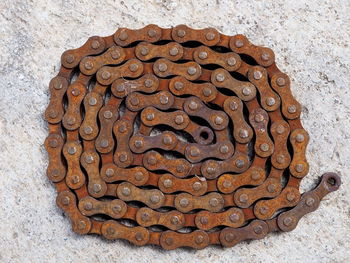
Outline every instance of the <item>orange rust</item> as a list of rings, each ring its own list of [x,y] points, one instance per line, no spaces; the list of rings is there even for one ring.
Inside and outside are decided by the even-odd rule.
[[[160,28],[154,24],[140,29],[119,28],[112,36],[91,38],[79,48],[62,53],[60,73],[49,83],[51,96],[45,115],[49,131],[45,144],[49,157],[48,178],[53,181],[58,193],[57,203],[70,218],[75,232],[81,234],[98,234],[110,239],[123,238],[137,245],[154,244],[170,250],[183,246],[201,249],[211,244],[232,246],[243,240],[264,238],[270,231],[292,231],[301,216],[314,210],[325,194],[338,189],[341,180],[334,174],[326,174],[318,188],[299,197],[299,184],[310,168],[305,157],[309,137],[300,120],[301,106],[292,95],[290,78],[280,71],[275,63],[275,56],[271,49],[254,45],[243,35],[227,36],[212,28],[194,29],[181,25],[171,28]],[[109,215],[113,220],[96,221],[89,211],[93,208],[93,212]],[[172,231],[155,232],[148,226],[158,224]],[[283,221],[289,222],[288,216],[294,216],[297,220],[287,227]],[[121,219],[132,220],[135,226],[125,226]],[[183,227],[191,227],[191,233],[177,232]],[[315,198],[315,202],[305,207],[306,198]],[[270,217],[281,209],[290,209],[272,218]],[[282,184],[283,175],[288,176],[287,185]],[[73,72],[77,72],[77,79],[72,80]]]

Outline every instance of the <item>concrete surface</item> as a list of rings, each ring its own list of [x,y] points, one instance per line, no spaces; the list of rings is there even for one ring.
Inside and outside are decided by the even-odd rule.
[[[315,1],[246,1],[203,0],[199,1],[169,0],[148,1],[144,0],[122,1],[54,0],[1,0],[0,5],[0,156],[0,262],[345,262],[349,262],[350,252],[349,188],[350,152],[350,97],[349,93],[350,59],[349,41],[350,37],[350,4],[349,0]],[[317,211],[303,218],[296,230],[288,233],[270,235],[263,240],[240,244],[234,248],[226,249],[212,247],[199,251],[184,249],[168,252],[152,247],[134,247],[123,241],[109,242],[95,236],[78,236],[71,231],[69,221],[55,205],[56,194],[53,186],[46,177],[47,155],[42,144],[47,134],[47,127],[41,116],[48,104],[48,84],[59,68],[60,55],[64,50],[81,46],[90,35],[111,35],[119,26],[138,28],[150,23],[155,23],[165,27],[185,23],[195,28],[214,27],[226,34],[244,33],[254,43],[271,47],[275,51],[278,66],[291,77],[293,92],[298,100],[303,104],[303,123],[311,138],[307,153],[311,168],[310,173],[303,182],[302,189],[308,190],[315,186],[318,176],[327,170],[341,173],[343,183],[341,190],[326,197]]]

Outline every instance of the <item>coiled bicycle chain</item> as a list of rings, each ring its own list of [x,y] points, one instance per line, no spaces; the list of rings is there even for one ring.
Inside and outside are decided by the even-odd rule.
[[[57,204],[71,219],[73,230],[79,234],[99,234],[109,239],[125,239],[136,245],[156,244],[168,250],[183,246],[201,249],[211,244],[219,244],[228,248],[246,239],[260,239],[274,231],[290,231],[295,228],[301,217],[317,208],[322,198],[339,187],[340,177],[332,173],[325,174],[317,188],[301,195],[299,191],[300,182],[310,169],[305,154],[309,138],[300,121],[301,106],[291,94],[289,77],[276,67],[274,54],[271,49],[253,45],[244,35],[226,36],[211,28],[196,30],[183,25],[167,29],[152,24],[137,30],[119,28],[114,35],[106,37],[91,37],[82,47],[64,52],[61,58],[62,67],[49,84],[51,96],[45,117],[49,125],[49,135],[44,143],[50,157],[47,174],[58,190]]]

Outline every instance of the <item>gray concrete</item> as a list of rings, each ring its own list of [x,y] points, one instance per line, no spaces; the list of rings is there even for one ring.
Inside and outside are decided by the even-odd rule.
[[[349,262],[350,252],[349,188],[350,152],[350,97],[349,93],[350,59],[349,41],[350,37],[350,4],[348,0],[318,1],[254,1],[203,0],[199,1],[169,0],[148,1],[144,0],[122,1],[54,0],[1,0],[0,5],[0,155],[0,262]],[[303,218],[296,230],[289,233],[270,235],[263,240],[240,244],[234,248],[226,249],[212,247],[199,251],[183,249],[167,252],[154,247],[137,248],[122,241],[109,242],[95,236],[78,236],[72,232],[68,220],[55,205],[56,194],[53,186],[46,177],[47,155],[42,145],[47,133],[47,126],[41,117],[48,103],[48,82],[57,73],[61,53],[66,49],[80,47],[90,35],[111,35],[119,26],[138,28],[153,22],[164,27],[185,23],[195,28],[214,27],[229,35],[245,33],[254,44],[270,46],[275,52],[278,66],[291,77],[293,93],[303,105],[303,123],[311,138],[307,155],[311,167],[310,174],[303,180],[302,189],[308,190],[315,186],[318,176],[327,170],[341,173],[343,184],[341,190],[326,197],[317,211]]]

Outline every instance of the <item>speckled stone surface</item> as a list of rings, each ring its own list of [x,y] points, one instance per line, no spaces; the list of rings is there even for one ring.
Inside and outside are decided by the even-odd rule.
[[[320,1],[245,1],[203,0],[199,1],[169,0],[148,1],[144,0],[121,1],[25,0],[1,0],[0,5],[0,153],[0,262],[345,262],[350,262],[350,213],[349,209],[350,191],[350,49],[350,2],[346,0]],[[311,167],[309,175],[303,180],[302,190],[308,190],[316,186],[318,176],[327,171],[335,171],[341,174],[343,184],[340,190],[327,196],[317,211],[303,218],[295,231],[289,233],[273,234],[262,240],[242,243],[233,248],[210,247],[200,251],[185,249],[167,252],[155,247],[134,247],[123,241],[110,242],[95,236],[78,236],[71,231],[69,221],[55,203],[56,194],[54,188],[45,175],[48,159],[43,144],[48,131],[42,115],[48,103],[48,82],[57,74],[61,54],[64,50],[81,46],[90,35],[106,36],[114,33],[118,27],[140,28],[149,23],[155,23],[165,28],[184,23],[194,28],[213,27],[228,35],[243,33],[255,44],[271,47],[275,52],[278,66],[291,77],[293,94],[303,105],[302,121],[311,138],[307,154]]]

